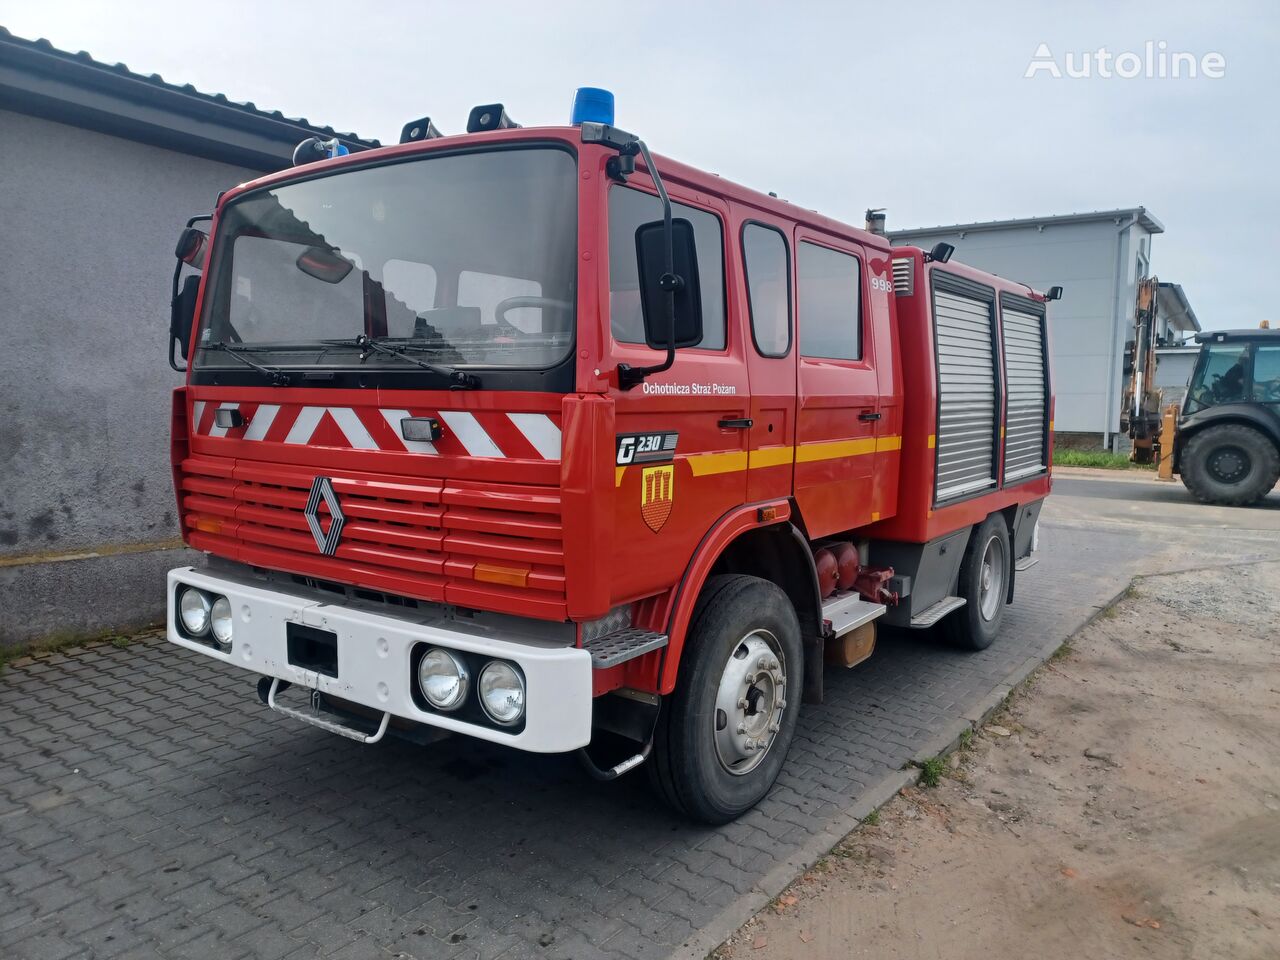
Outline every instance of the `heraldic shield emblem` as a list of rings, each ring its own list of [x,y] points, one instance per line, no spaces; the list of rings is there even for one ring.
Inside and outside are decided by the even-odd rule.
[[[642,474],[641,492],[642,496],[641,512],[644,522],[655,534],[661,530],[671,513],[674,497],[674,465],[669,465],[645,468]]]

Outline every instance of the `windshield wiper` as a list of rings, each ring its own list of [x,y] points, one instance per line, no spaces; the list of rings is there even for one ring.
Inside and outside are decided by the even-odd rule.
[[[288,386],[292,383],[290,375],[276,368],[268,366],[250,358],[244,354],[254,348],[239,346],[222,341],[201,345],[202,349],[223,351],[235,359],[267,376],[274,386]]]
[[[406,343],[392,346],[362,333],[354,339],[354,345],[362,351],[362,360],[372,351],[399,357],[450,380],[452,389],[475,389],[481,386],[478,376],[445,365],[435,364],[410,355],[408,351],[412,349],[427,349],[427,345]]]

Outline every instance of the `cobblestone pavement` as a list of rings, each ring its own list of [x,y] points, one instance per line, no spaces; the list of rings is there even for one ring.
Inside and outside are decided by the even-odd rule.
[[[394,741],[368,748],[274,715],[257,703],[251,677],[153,639],[119,649],[108,644],[20,663],[0,676],[0,953],[9,960],[74,957],[334,958],[660,958],[701,949],[711,930],[731,930],[789,878],[788,866],[849,824],[851,807],[900,776],[905,764],[1041,659],[1123,585],[1160,546],[1120,529],[1091,530],[1046,508],[1043,562],[1021,575],[1003,638],[982,654],[960,653],[919,635],[884,636],[873,659],[858,669],[827,671],[828,703],[805,709],[792,756],[771,796],[739,822],[717,829],[689,826],[656,804],[640,775],[604,785],[588,780],[568,757],[535,757],[461,738],[424,748]]]

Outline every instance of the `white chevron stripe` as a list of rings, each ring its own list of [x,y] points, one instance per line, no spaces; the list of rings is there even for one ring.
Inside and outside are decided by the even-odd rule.
[[[379,410],[386,421],[409,452],[437,455],[438,452],[433,443],[428,441],[415,441],[404,439],[400,420],[413,416],[408,410],[400,409],[384,409]]]
[[[561,432],[547,415],[543,414],[512,413],[507,416],[534,447],[542,458],[548,460],[559,460],[561,456]]]
[[[360,420],[352,408],[338,407],[328,407],[328,412],[338,424],[349,442],[355,449],[379,449],[378,445]]]
[[[218,425],[215,411],[215,419],[210,428],[209,436],[214,437],[224,437],[230,428]],[[232,402],[220,403],[218,410],[233,410],[238,409],[239,404]]]
[[[305,406],[301,410],[285,439],[285,443],[304,445],[309,442],[325,411],[324,407]]]
[[[505,454],[499,448],[472,414],[461,411],[440,411],[440,415],[471,456],[504,458]]]
[[[204,410],[206,405],[204,401],[195,401],[193,404],[193,417],[191,427],[191,434],[194,435],[198,433]]]
[[[244,440],[263,440],[273,423],[275,418],[279,411],[279,405],[267,404],[262,404],[258,408],[243,437]]]

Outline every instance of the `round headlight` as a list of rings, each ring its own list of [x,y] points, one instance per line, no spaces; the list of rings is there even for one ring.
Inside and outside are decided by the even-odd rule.
[[[219,595],[214,601],[210,609],[210,625],[213,637],[221,644],[225,645],[230,644],[232,638],[233,626],[232,608],[228,598]]]
[[[182,626],[190,636],[199,637],[208,632],[210,624],[210,599],[206,594],[192,587],[183,587],[180,592],[178,598],[179,615]]]
[[[520,721],[525,709],[525,686],[523,677],[516,667],[504,661],[490,661],[482,670],[479,679],[479,695],[484,712],[495,722],[502,725],[511,725]]]
[[[444,711],[451,711],[461,706],[466,698],[470,683],[469,673],[464,662],[452,653],[439,648],[432,648],[422,657],[418,667],[418,680],[420,691],[433,708]]]

